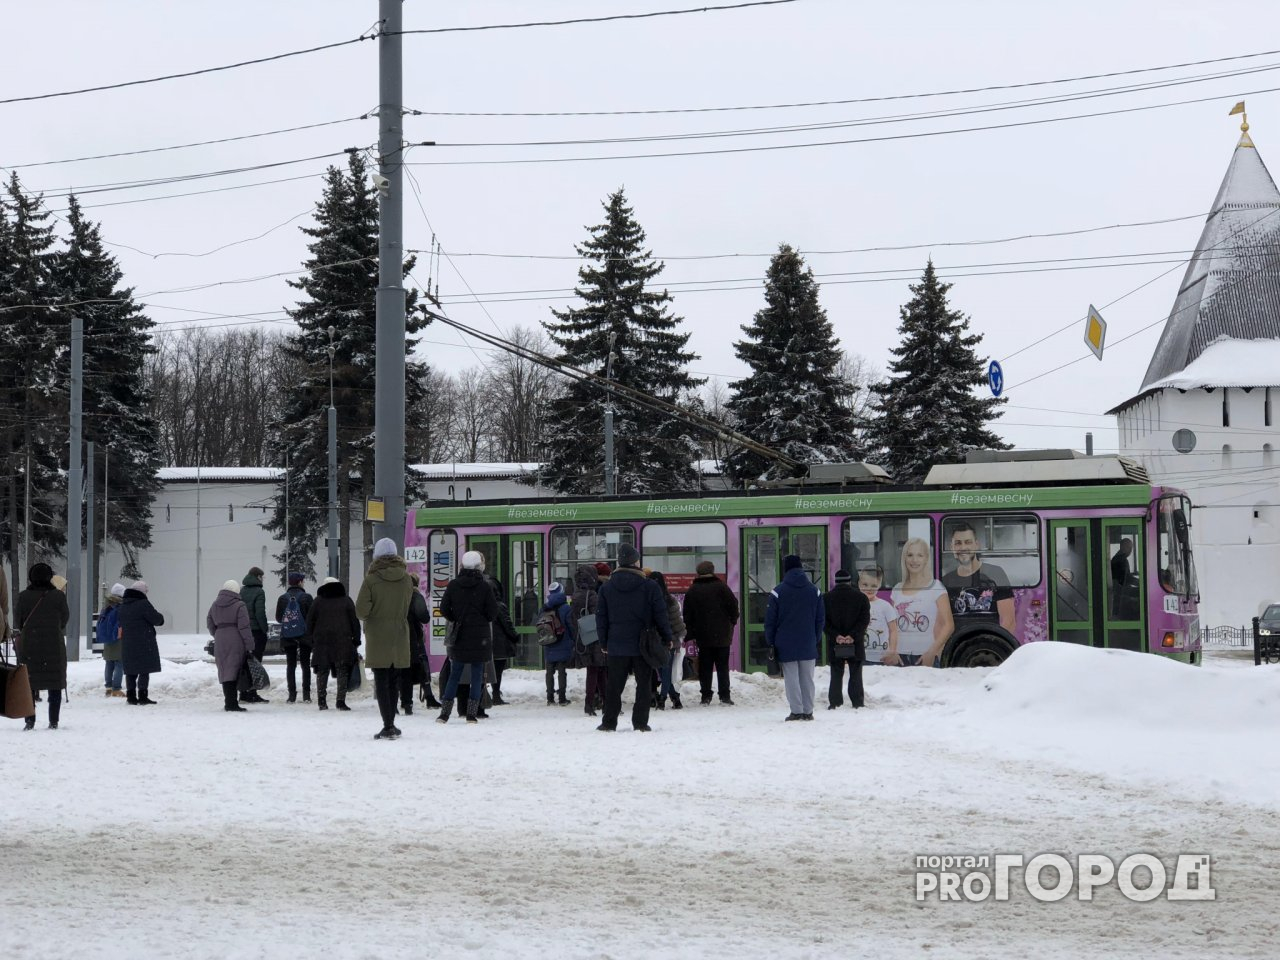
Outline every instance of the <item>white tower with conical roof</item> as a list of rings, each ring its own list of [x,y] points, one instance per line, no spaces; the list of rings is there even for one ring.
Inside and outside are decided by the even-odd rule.
[[[1201,625],[1246,625],[1264,600],[1280,599],[1280,405],[1280,195],[1253,142],[1245,120],[1239,140],[1137,395],[1110,411],[1117,416],[1122,453],[1144,462],[1154,481],[1185,489],[1193,501],[1192,530],[1201,590]]]

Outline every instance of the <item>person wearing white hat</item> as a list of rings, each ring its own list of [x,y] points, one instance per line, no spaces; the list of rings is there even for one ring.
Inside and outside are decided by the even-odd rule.
[[[253,653],[255,640],[247,606],[240,597],[241,582],[229,578],[223,585],[207,613],[206,625],[213,638],[219,680],[224,694],[224,711],[229,712],[246,712],[237,701],[237,684],[247,658]]]
[[[451,624],[452,641],[449,650],[451,665],[447,684],[442,693],[442,708],[437,720],[442,723],[448,723],[464,670],[468,673],[469,695],[466,716],[467,723],[476,723],[483,691],[484,666],[492,656],[492,634],[493,624],[498,615],[497,600],[483,574],[484,557],[477,551],[467,551],[462,558],[462,570],[447,586],[441,599],[440,612]]]
[[[95,629],[95,642],[101,645],[104,664],[104,681],[106,689],[106,696],[123,698],[123,667],[121,659],[121,644],[118,634],[118,608],[122,600],[125,589],[123,584],[117,582],[111,587],[104,606],[99,613]]]
[[[389,538],[381,538],[374,546],[373,559],[358,594],[355,606],[357,615],[364,624],[366,643],[365,658],[374,675],[375,690],[383,724],[375,739],[397,740],[402,733],[394,724],[398,695],[398,672],[410,666],[408,615],[414,590],[404,559],[399,556],[395,542]]]

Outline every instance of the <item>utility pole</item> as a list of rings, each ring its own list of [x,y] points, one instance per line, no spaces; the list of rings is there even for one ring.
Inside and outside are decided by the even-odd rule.
[[[285,524],[284,577],[286,585],[288,582],[288,575],[290,571],[290,477],[290,461],[289,452],[286,448],[285,457]]]
[[[612,497],[616,495],[616,474],[614,454],[614,416],[613,395],[610,389],[604,412],[604,466],[605,494]],[[611,332],[609,338],[609,351],[606,362],[606,381],[611,381],[613,361],[615,356],[614,349],[617,338],[616,332]]]
[[[31,482],[31,457],[28,445],[25,460],[24,484],[25,488],[24,499],[24,524],[22,574],[26,576],[31,567],[30,546],[32,531]]]
[[[328,534],[327,541],[328,563],[328,576],[336,578],[339,576],[339,554],[337,476],[337,414],[334,402],[334,376],[333,371],[335,355],[334,335],[336,331],[331,324],[328,328],[329,342],[329,385],[330,403],[328,409]]]
[[[83,337],[83,317],[77,314],[72,317],[71,336],[70,445],[67,507],[67,602],[69,610],[66,638],[67,661],[78,661],[80,640],[81,532],[83,500],[81,450],[82,434]]]
[[[86,521],[87,536],[86,553],[87,571],[85,577],[86,619],[85,624],[86,650],[91,650],[95,633],[93,617],[96,610],[96,603],[98,592],[97,566],[96,519],[95,444],[89,440],[86,444],[86,466],[87,488]]]
[[[402,0],[379,0],[381,30],[378,37],[379,67],[379,282],[376,294],[376,324],[374,494],[383,498],[386,519],[374,529],[378,536],[391,538],[401,550],[403,546],[405,513],[405,297],[403,287],[403,133]]]

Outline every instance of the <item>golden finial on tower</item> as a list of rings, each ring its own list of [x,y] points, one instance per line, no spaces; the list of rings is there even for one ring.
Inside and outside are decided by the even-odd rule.
[[[1233,116],[1239,113],[1242,117],[1241,128],[1241,137],[1238,146],[1245,147],[1253,147],[1254,145],[1248,134],[1249,128],[1245,106],[1245,101],[1241,100],[1229,112],[1229,116]]]

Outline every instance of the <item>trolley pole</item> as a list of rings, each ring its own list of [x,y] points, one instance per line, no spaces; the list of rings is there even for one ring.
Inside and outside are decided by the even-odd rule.
[[[67,600],[69,615],[66,631],[66,649],[68,661],[78,661],[80,644],[81,532],[83,499],[82,490],[83,479],[81,458],[82,426],[83,348],[83,317],[78,314],[72,317],[71,334],[70,447],[67,504]]]
[[[403,225],[402,14],[402,0],[379,0],[381,26],[378,40],[379,58],[379,283],[376,294],[376,320],[374,494],[383,498],[386,519],[375,527],[376,536],[390,538],[403,549],[405,510],[405,297],[403,287]]]

